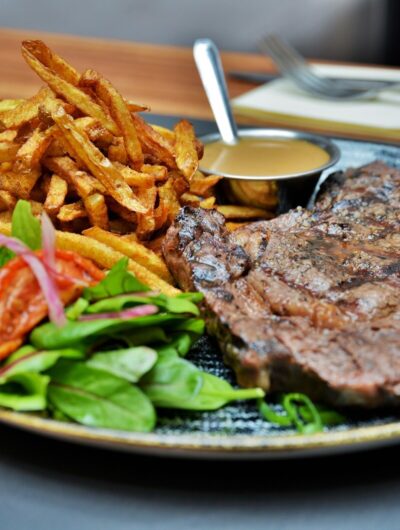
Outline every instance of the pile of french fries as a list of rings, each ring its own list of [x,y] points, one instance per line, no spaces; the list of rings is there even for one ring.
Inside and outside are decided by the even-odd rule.
[[[129,256],[131,269],[136,267],[137,276],[152,287],[171,292],[168,286],[172,279],[160,254],[162,237],[183,204],[218,209],[228,218],[238,221],[266,216],[264,210],[217,204],[215,188],[221,177],[214,175],[206,176],[198,170],[203,148],[189,122],[181,119],[172,130],[147,123],[139,113],[149,110],[146,106],[127,101],[109,81],[92,69],[80,73],[41,41],[22,42],[22,56],[46,85],[28,100],[0,100],[0,224],[4,232],[18,198],[29,200],[35,214],[46,211],[59,231],[59,244],[87,255],[106,268],[112,266],[112,259],[100,258],[93,246],[97,242],[97,249],[111,249],[115,260],[121,255]]]

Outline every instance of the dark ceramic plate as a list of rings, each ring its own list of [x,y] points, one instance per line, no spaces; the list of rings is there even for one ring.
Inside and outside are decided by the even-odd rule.
[[[190,456],[216,458],[276,458],[356,451],[393,443],[400,442],[400,414],[377,412],[350,414],[345,423],[315,435],[300,435],[290,429],[274,426],[262,420],[253,404],[249,402],[230,405],[216,412],[202,413],[189,413],[163,412],[160,416],[158,427],[154,433],[146,434],[97,429],[45,419],[38,416],[0,410],[0,422],[49,436],[84,444],[98,445],[112,449],[172,456]],[[328,172],[363,165],[378,159],[391,165],[400,167],[400,147],[383,144],[348,140],[334,139],[342,153],[341,161]],[[188,357],[206,371],[219,375],[234,383],[233,373],[223,364],[217,345],[205,336],[193,349]],[[214,131],[213,126],[208,122],[194,122],[199,136]],[[168,126],[176,120],[172,118],[154,116],[152,121]],[[321,179],[326,178],[327,174],[322,174]]]

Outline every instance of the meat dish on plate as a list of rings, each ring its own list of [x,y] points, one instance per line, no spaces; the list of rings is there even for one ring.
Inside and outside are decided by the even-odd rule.
[[[226,231],[224,218],[216,211],[187,207],[183,208],[167,234],[164,244],[164,256],[179,285],[186,290],[197,290],[204,294],[204,312],[209,333],[216,336],[227,361],[234,369],[239,383],[244,386],[258,385],[269,391],[303,391],[312,398],[336,405],[362,405],[370,407],[400,404],[400,215],[400,172],[378,161],[360,168],[336,175],[325,184],[313,210],[296,209],[269,221],[251,223],[232,232]]]

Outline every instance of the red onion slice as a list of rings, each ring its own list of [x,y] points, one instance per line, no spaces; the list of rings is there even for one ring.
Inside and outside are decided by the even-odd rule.
[[[101,319],[131,319],[154,314],[158,312],[158,307],[154,305],[150,304],[145,304],[138,306],[121,311],[104,313],[81,315],[78,320],[81,321],[85,321]]]
[[[41,232],[42,238],[43,260],[44,263],[47,268],[53,271],[56,271],[55,247],[56,245],[56,233],[53,225],[49,217],[44,210],[41,215]]]
[[[6,236],[0,234],[0,246],[4,246],[14,252],[24,260],[31,269],[38,282],[48,306],[49,316],[50,320],[57,326],[63,326],[66,322],[63,305],[60,299],[57,287],[53,279],[48,272],[38,256],[25,245],[15,238]]]

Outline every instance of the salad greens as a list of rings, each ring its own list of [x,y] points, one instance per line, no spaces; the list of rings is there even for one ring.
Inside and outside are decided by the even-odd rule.
[[[281,397],[282,413],[278,413],[264,401],[264,392],[261,388],[235,389],[227,381],[201,370],[184,358],[194,343],[204,332],[204,322],[199,316],[198,304],[202,299],[201,293],[184,293],[171,297],[152,291],[133,276],[127,269],[128,258],[119,261],[96,286],[83,289],[82,296],[65,309],[66,323],[61,327],[50,321],[36,327],[30,335],[28,344],[20,348],[0,365],[0,405],[18,411],[46,411],[52,418],[63,421],[74,421],[88,426],[147,432],[153,430],[157,421],[157,408],[170,408],[198,411],[215,410],[235,400],[256,399],[261,416],[269,422],[288,427],[292,426],[302,433],[321,431],[324,425],[340,423],[345,419],[336,412],[314,405],[308,397],[302,394],[286,394]],[[32,250],[41,249],[42,237],[40,222],[33,216],[28,201],[18,201],[12,219],[12,234]],[[0,247],[0,268],[15,254],[5,247]]]
[[[265,394],[261,389],[235,390],[226,382],[200,370],[193,364],[182,358],[204,331],[204,322],[198,318],[199,311],[194,302],[199,300],[199,294],[183,294],[173,298],[150,292],[127,271],[127,260],[121,260],[96,287],[84,290],[83,297],[66,310],[67,324],[61,329],[49,322],[37,327],[31,334],[31,345],[44,355],[42,351],[61,352],[59,359],[47,373],[50,378],[48,397],[52,407],[72,419],[87,425],[147,431],[154,427],[155,417],[154,407],[161,407],[198,410],[213,410],[232,400],[260,398]],[[84,320],[85,316],[115,312],[129,308],[150,303],[159,308],[157,313],[131,319],[117,318],[101,318],[97,320]],[[77,352],[78,361],[66,360],[64,352]]]
[[[154,428],[156,421],[156,408],[165,407],[198,410],[213,410],[232,400],[260,398],[265,394],[261,389],[235,390],[228,383],[200,370],[192,363],[182,358],[204,331],[204,322],[200,319],[197,304],[202,295],[188,293],[171,297],[150,291],[127,271],[127,259],[122,259],[96,287],[85,289],[81,297],[66,309],[67,323],[61,328],[50,321],[38,326],[31,333],[29,343],[14,353],[0,368],[0,405],[17,410],[47,410],[52,417],[75,421],[90,426],[147,432]],[[133,318],[123,318],[124,311],[133,307],[154,307],[156,312]]]

